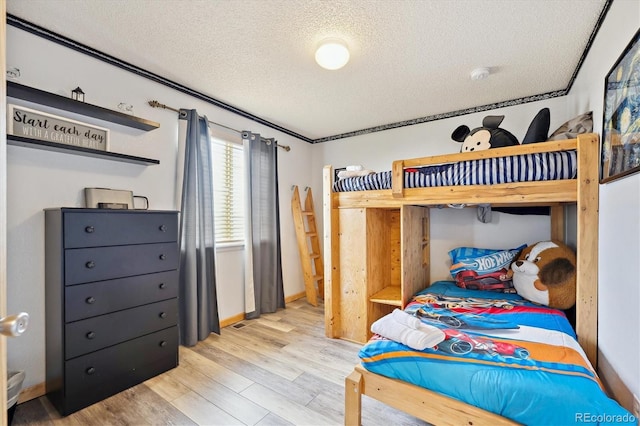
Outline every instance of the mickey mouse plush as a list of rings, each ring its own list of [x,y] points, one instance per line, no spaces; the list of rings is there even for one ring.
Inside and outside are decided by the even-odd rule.
[[[511,266],[513,284],[518,294],[531,301],[559,309],[570,309],[576,302],[576,258],[574,252],[566,245],[558,241],[543,241],[529,246],[523,250],[518,258]]]
[[[482,126],[471,130],[466,125],[462,125],[455,129],[451,136],[454,141],[463,143],[460,152],[469,152],[487,149],[519,145],[519,141],[513,134],[499,126],[504,119],[504,116],[488,116],[483,119]],[[543,108],[537,114],[532,121],[522,142],[524,144],[545,141],[548,133],[550,120],[550,112],[548,108]]]
[[[520,145],[517,139],[513,134],[506,130],[498,127],[504,119],[504,116],[488,116],[483,119],[482,126],[474,129],[470,130],[468,126],[464,125],[459,126],[452,134],[452,139],[463,144],[461,148],[461,152],[468,152],[493,148]]]

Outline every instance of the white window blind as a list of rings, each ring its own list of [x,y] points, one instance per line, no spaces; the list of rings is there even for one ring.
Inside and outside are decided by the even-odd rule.
[[[216,243],[242,243],[244,239],[244,222],[245,218],[244,207],[244,158],[242,145],[225,141],[214,137],[212,142],[214,196],[214,206]]]

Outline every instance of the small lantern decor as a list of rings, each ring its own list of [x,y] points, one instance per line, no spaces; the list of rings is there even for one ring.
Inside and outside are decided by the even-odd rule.
[[[72,99],[82,102],[84,102],[84,96],[85,94],[80,87],[76,87],[72,92]]]

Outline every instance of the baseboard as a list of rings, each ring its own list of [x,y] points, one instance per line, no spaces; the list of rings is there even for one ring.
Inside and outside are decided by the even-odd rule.
[[[621,405],[633,414],[633,394],[621,379],[601,351],[598,351],[598,375],[607,393]]]
[[[223,328],[232,325],[241,321],[245,319],[245,313],[239,313],[239,314],[220,320],[220,327]],[[286,297],[285,298],[285,304],[295,301],[302,298],[306,297],[306,292],[303,292]]]
[[[223,328],[241,321],[245,318],[245,313],[241,313],[228,318],[226,318],[220,321],[220,327]]]
[[[306,293],[305,292],[301,292],[301,293],[296,294],[286,297],[285,298],[285,303],[289,303],[305,297],[306,297]]]
[[[18,404],[20,404],[40,397],[46,395],[46,391],[45,382],[38,384],[21,390],[18,400]]]

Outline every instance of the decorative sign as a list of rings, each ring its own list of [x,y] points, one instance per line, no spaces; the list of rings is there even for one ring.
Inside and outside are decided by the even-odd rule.
[[[15,105],[7,104],[8,117],[7,122],[8,134],[38,140],[104,151],[108,151],[109,141],[109,129],[86,124],[73,120]]]

